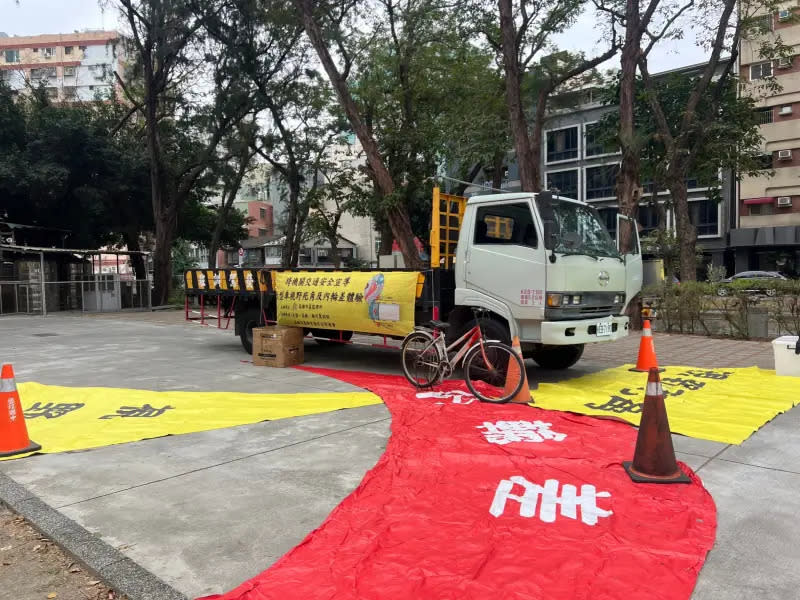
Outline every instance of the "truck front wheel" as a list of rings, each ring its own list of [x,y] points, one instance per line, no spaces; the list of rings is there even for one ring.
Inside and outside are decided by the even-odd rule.
[[[578,344],[576,345],[554,346],[542,346],[530,353],[530,357],[542,368],[556,370],[561,370],[566,369],[574,365],[581,357],[584,351],[584,344]]]

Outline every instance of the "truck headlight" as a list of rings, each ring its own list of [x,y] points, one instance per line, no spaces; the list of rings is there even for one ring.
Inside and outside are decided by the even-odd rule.
[[[581,300],[581,296],[579,295],[574,295],[576,296],[572,296],[572,303],[573,305],[577,305],[580,304]]]
[[[548,307],[560,307],[562,300],[562,294],[555,294],[551,293],[547,295],[547,300],[546,302]]]
[[[616,304],[623,303],[624,301],[624,295],[615,295],[614,298],[614,303]]]

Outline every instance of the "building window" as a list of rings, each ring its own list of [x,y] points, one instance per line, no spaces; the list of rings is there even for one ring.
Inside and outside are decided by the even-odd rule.
[[[281,257],[282,253],[282,248],[279,246],[266,246],[265,249],[265,255],[268,257]]]
[[[64,54],[67,55],[71,55],[73,52],[73,46],[65,46],[64,49]]]
[[[773,167],[773,157],[772,153],[766,153],[761,155],[758,160],[760,164],[760,170],[771,170]]]
[[[44,48],[44,57],[47,58],[52,58],[56,53],[56,48],[50,47],[46,48]]]
[[[766,61],[766,62],[750,65],[750,80],[756,80],[766,78],[772,76],[772,61]]]
[[[593,123],[584,125],[585,146],[584,157],[589,157],[615,153],[619,152],[618,148],[606,143],[599,139],[602,127],[600,123]]]
[[[259,228],[258,231],[258,235],[259,237],[266,236],[267,234],[267,229],[261,228]]]
[[[765,107],[763,108],[759,108],[755,110],[755,114],[756,120],[759,125],[768,124],[773,122],[773,114],[774,112],[772,107]]]
[[[508,244],[537,247],[537,236],[530,208],[527,203],[517,203],[513,204],[478,207],[474,244]]]
[[[749,205],[749,215],[753,216],[760,215],[770,215],[774,214],[774,205],[771,203],[765,203],[761,204],[753,204]]]
[[[71,77],[75,76],[75,67],[73,66],[67,66],[63,68],[63,76],[66,77]]]
[[[574,159],[578,158],[578,126],[547,132],[547,162],[549,163]]]
[[[265,208],[261,208],[260,207],[259,212],[260,219],[266,219],[266,210]]]
[[[586,176],[585,180],[586,192],[586,199],[589,200],[614,197],[617,175],[619,171],[619,164],[612,164],[595,167],[586,168]]]
[[[555,192],[557,190],[558,194],[574,199],[578,199],[578,169],[565,171],[553,172],[547,172],[547,189]]]
[[[35,47],[31,49],[34,54],[38,54],[39,53],[39,49],[38,47]]]
[[[703,200],[699,201],[694,201],[689,203],[689,213],[690,221],[696,228],[698,236],[715,236],[719,235],[719,213],[718,204],[711,200]]]
[[[47,87],[46,90],[46,94],[49,99],[53,99],[53,100],[58,98],[58,88],[56,87]]]
[[[601,208],[597,210],[604,224],[612,237],[612,238],[616,238],[618,208],[614,207],[610,207],[606,208]]]
[[[20,61],[19,50],[6,50],[4,54],[5,54],[5,63],[19,63]]]
[[[765,33],[773,30],[773,19],[772,14],[766,14],[753,17],[752,22],[752,30],[755,32],[760,32]]]
[[[637,219],[640,226],[640,237],[644,236],[657,229],[659,224],[659,211],[654,206],[646,205],[639,205]]]
[[[31,79],[37,79],[56,78],[56,67],[46,67],[44,68],[31,69],[30,74]]]

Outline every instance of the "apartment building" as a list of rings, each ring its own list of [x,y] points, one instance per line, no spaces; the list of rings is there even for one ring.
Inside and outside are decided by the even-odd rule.
[[[0,32],[0,79],[18,93],[25,93],[43,83],[49,97],[56,101],[66,102],[75,101],[91,101],[109,97],[115,89],[114,71],[120,71],[122,67],[122,48],[117,31],[85,30],[69,34],[49,34],[30,36],[11,36]]]
[[[746,177],[740,182],[734,227],[730,234],[730,246],[734,249],[736,271],[753,270],[777,270],[789,275],[800,276],[800,55],[800,9],[795,2],[787,2],[776,13],[760,16],[765,27],[769,32],[741,43],[739,62],[739,70],[743,83],[743,92],[757,98],[761,133],[764,139],[764,174],[759,177]],[[774,60],[764,60],[760,53],[760,45],[767,39],[778,37],[792,49],[791,56]],[[777,93],[765,90],[762,79],[773,76],[781,88]]]

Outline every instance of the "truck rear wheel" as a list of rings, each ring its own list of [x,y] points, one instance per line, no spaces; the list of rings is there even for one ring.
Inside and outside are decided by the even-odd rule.
[[[243,348],[248,354],[252,355],[253,343],[253,329],[260,326],[261,316],[260,310],[256,309],[249,309],[242,316],[239,330],[240,332],[240,338]]]
[[[542,346],[538,348],[530,354],[531,358],[541,367],[546,369],[559,370],[567,369],[575,364],[581,357],[584,351],[584,344],[575,344],[577,345],[555,346]]]

